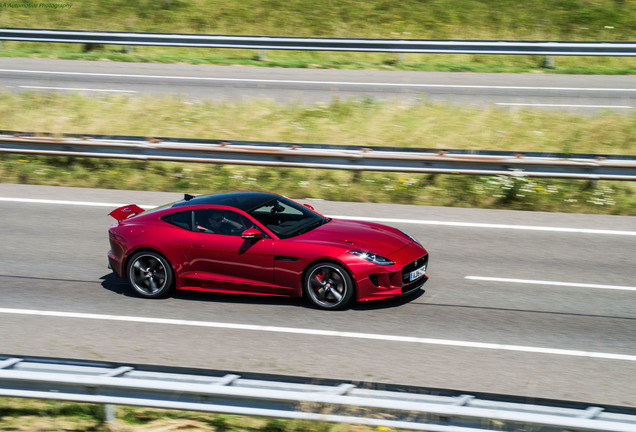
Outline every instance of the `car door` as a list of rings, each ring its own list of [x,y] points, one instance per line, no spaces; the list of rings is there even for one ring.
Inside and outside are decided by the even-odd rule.
[[[254,225],[248,218],[234,211],[205,209],[194,211],[193,230],[189,232],[184,240],[184,251],[192,271],[191,276],[196,279],[201,288],[217,291],[232,292],[282,293],[280,288],[274,286],[274,240],[266,236],[256,239],[243,239],[240,234]],[[217,220],[217,226],[213,219]]]

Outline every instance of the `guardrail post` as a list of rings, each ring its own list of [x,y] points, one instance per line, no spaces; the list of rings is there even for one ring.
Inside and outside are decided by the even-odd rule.
[[[109,431],[113,429],[115,425],[114,425],[116,418],[116,409],[114,405],[110,404],[105,404],[104,407],[104,420],[106,427]]]
[[[257,57],[258,60],[261,61],[266,61],[267,59],[267,51],[265,50],[258,50]]]
[[[555,67],[555,60],[554,56],[548,55],[549,56],[545,56],[543,67],[546,68],[550,69],[554,69]]]

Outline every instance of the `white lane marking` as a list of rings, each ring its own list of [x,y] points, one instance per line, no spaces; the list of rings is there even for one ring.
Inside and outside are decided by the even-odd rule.
[[[31,89],[59,90],[72,91],[80,91],[103,92],[109,92],[130,93],[139,93],[136,91],[127,90],[105,89],[101,89],[79,88],[55,87],[37,86],[30,86],[22,85],[24,86],[19,86],[20,88]]]
[[[495,105],[508,106],[521,106],[544,107],[556,107],[579,108],[603,108],[626,109],[631,109],[634,107],[632,106],[604,105],[589,105],[567,104],[556,104],[534,103],[495,103]]]
[[[41,199],[19,198],[14,198],[0,197],[0,201],[11,202],[31,203],[38,204],[70,205],[81,206],[105,207],[116,208],[122,206],[126,204],[116,203],[95,202],[81,201],[59,200]],[[149,206],[139,206],[147,209],[157,207],[148,205]]]
[[[21,315],[100,320],[171,325],[214,328],[234,330],[253,331],[333,337],[407,343],[411,343],[448,346],[466,348],[498,350],[539,354],[545,354],[629,361],[636,362],[636,355],[621,354],[598,352],[513,345],[440,339],[352,332],[286,327],[214,322],[144,317],[83,313],[37,310],[0,308],[0,313]]]
[[[327,215],[333,218],[386,223],[401,223],[461,227],[501,229],[531,230],[538,231],[559,232],[589,234],[623,235],[636,236],[636,231],[609,230],[577,228],[534,226],[479,223],[438,221],[428,220],[385,218],[380,218],[338,215]],[[41,204],[68,205],[107,207],[115,208],[130,204],[80,201],[57,200],[1,197],[0,197],[0,202],[17,202]],[[139,205],[139,207],[146,209],[157,207],[156,205]]]
[[[248,79],[244,78],[225,78],[209,77],[158,75],[130,74],[83,72],[53,71],[21,70],[8,69],[0,69],[0,72],[63,75],[76,75],[103,77],[143,78],[156,79],[192,80],[213,81],[271,83],[308,84],[339,85],[389,86],[407,87],[440,88],[492,89],[533,90],[551,90],[574,91],[599,91],[622,92],[636,92],[636,88],[590,88],[568,87],[541,87],[519,86],[475,85],[459,85],[437,84],[409,83],[388,83],[366,82],[328,81],[300,80]]]
[[[478,223],[460,222],[438,221],[387,218],[379,218],[350,216],[329,216],[335,218],[388,223],[399,223],[422,224],[447,226],[462,227],[487,228],[502,229],[530,230],[539,231],[562,232],[592,234],[632,235],[636,237],[636,231],[605,230],[599,229],[572,228],[560,227],[533,226],[501,224]]]
[[[636,287],[596,284],[575,283],[567,282],[548,281],[538,280],[530,280],[510,278],[487,277],[477,276],[466,276],[465,279],[470,280],[486,281],[495,282],[514,283],[527,284],[546,285],[570,287],[575,287],[597,289],[606,289],[630,291],[636,291]]]

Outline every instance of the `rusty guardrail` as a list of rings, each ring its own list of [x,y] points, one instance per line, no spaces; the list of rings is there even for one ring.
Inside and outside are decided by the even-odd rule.
[[[420,173],[468,174],[488,176],[497,175],[521,175],[534,177],[566,178],[596,180],[636,180],[636,155],[565,154],[528,152],[524,153],[496,151],[444,150],[425,148],[406,148],[383,146],[324,145],[318,144],[240,141],[167,138],[150,138],[134,136],[94,136],[72,135],[63,137],[11,131],[0,131],[0,152],[44,155],[109,158],[227,164],[367,171],[386,171]]]

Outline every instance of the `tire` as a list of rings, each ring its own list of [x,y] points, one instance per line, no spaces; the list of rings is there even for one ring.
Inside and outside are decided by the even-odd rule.
[[[336,263],[325,262],[314,264],[306,270],[303,284],[305,296],[313,305],[321,309],[334,310],[345,308],[352,300],[354,293],[354,285],[351,277],[344,267]]]
[[[167,295],[171,291],[174,277],[172,268],[168,261],[159,253],[152,251],[143,251],[134,254],[128,262],[127,269],[127,278],[135,293],[144,298],[159,298]]]

